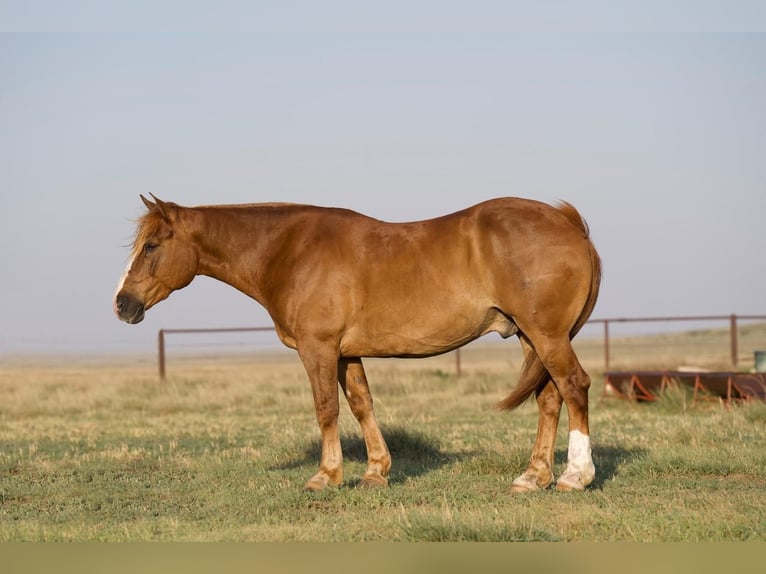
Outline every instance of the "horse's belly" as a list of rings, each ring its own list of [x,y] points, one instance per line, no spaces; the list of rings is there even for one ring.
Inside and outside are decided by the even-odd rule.
[[[518,332],[516,325],[504,315],[494,308],[476,317],[465,316],[461,318],[443,318],[437,321],[425,321],[416,317],[402,317],[392,321],[382,321],[349,328],[342,338],[340,351],[343,356],[389,357],[427,357],[451,351],[481,336],[491,332],[498,332],[503,338],[508,337]]]

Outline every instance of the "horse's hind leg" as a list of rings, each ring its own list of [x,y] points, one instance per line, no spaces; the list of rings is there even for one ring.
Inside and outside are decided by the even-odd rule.
[[[513,492],[528,492],[548,487],[553,479],[553,458],[555,441],[563,399],[553,381],[549,380],[545,386],[537,392],[536,396],[539,414],[536,440],[529,463],[525,471],[513,481],[512,488]],[[535,351],[524,337],[519,337],[526,360],[537,358]]]
[[[537,401],[539,413],[537,435],[533,451],[527,469],[513,481],[511,489],[515,492],[528,492],[548,487],[553,479],[553,458],[555,441],[563,398],[553,382],[549,381],[537,395]]]
[[[373,402],[361,359],[357,358],[345,359],[338,360],[338,379],[353,413],[359,422],[363,433],[368,457],[368,467],[362,478],[361,485],[367,487],[384,486],[388,484],[386,477],[391,467],[391,456],[374,415],[373,408]]]
[[[561,338],[553,338],[542,336],[533,337],[526,333],[539,357],[551,376],[568,410],[569,422],[569,436],[568,459],[566,470],[557,481],[557,490],[581,490],[595,479],[595,469],[592,459],[589,430],[588,413],[588,390],[590,386],[590,378],[580,364],[575,354],[568,336]]]

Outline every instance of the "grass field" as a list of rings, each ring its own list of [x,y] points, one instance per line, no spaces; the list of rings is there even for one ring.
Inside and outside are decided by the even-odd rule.
[[[598,479],[585,493],[542,492],[522,496],[510,494],[510,482],[524,468],[534,440],[537,414],[533,403],[507,414],[492,409],[515,382],[520,363],[515,344],[471,346],[463,356],[463,376],[457,379],[450,356],[420,361],[369,361],[368,372],[379,418],[394,459],[389,489],[373,491],[355,488],[365,468],[365,453],[356,422],[343,405],[341,423],[346,479],[344,486],[317,494],[303,493],[302,486],[318,465],[319,447],[311,394],[302,368],[293,354],[204,358],[172,357],[167,382],[158,382],[153,358],[6,360],[0,369],[0,541],[136,541],[155,540],[274,541],[766,541],[766,404],[724,405],[716,401],[693,402],[686,391],[672,388],[655,404],[637,404],[602,398],[599,345],[583,341],[579,347],[595,381],[591,393],[591,422]],[[721,333],[711,331],[668,336],[685,351],[664,361],[708,363]],[[557,472],[564,468],[566,456],[566,419],[563,415],[556,454]],[[752,349],[766,342],[764,326],[751,327]],[[651,360],[649,337],[635,343]],[[625,363],[640,362],[639,353],[625,352]],[[657,348],[667,350],[669,341],[658,338]]]

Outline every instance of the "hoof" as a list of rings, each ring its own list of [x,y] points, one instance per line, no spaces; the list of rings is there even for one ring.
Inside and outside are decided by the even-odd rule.
[[[315,492],[323,490],[329,485],[319,480],[312,478],[305,484],[303,490],[307,492]]]
[[[375,472],[365,473],[358,486],[360,488],[368,489],[373,488],[384,488],[388,487],[388,479],[379,473]]]
[[[334,481],[326,474],[322,472],[319,472],[310,479],[304,486],[304,491],[311,492],[315,492],[323,490],[329,487],[339,486],[341,481],[340,480]]]
[[[534,492],[546,488],[550,483],[550,479],[542,485],[540,485],[535,477],[527,473],[524,473],[513,481],[511,488],[511,491],[515,493],[525,493]]]
[[[514,483],[511,487],[511,492],[517,494],[524,494],[534,492],[540,489],[534,484],[529,485],[525,484],[520,484]]]
[[[580,473],[568,473],[561,476],[557,482],[556,486],[556,490],[564,492],[578,491],[582,491],[591,481],[584,482]]]

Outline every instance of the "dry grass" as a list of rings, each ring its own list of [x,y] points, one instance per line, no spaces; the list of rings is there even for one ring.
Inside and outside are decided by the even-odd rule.
[[[766,540],[766,506],[762,495],[766,482],[766,404],[727,407],[709,402],[695,404],[680,390],[671,390],[656,404],[642,405],[602,399],[598,344],[582,341],[583,361],[594,374],[591,416],[598,478],[587,493],[564,495],[550,491],[522,498],[510,495],[510,481],[523,468],[535,437],[536,409],[530,404],[509,415],[491,409],[511,388],[521,361],[514,344],[469,347],[462,356],[464,377],[455,378],[453,356],[419,361],[369,361],[368,370],[378,415],[395,459],[389,489],[370,492],[354,488],[364,470],[365,453],[356,422],[344,407],[341,420],[346,476],[345,487],[310,496],[300,490],[318,462],[318,435],[310,393],[303,369],[293,354],[189,358],[170,356],[169,381],[159,384],[153,358],[5,361],[0,374],[0,540],[466,540],[628,540],[641,541]],[[702,360],[717,344],[718,332],[673,337],[674,343],[702,354],[681,357]],[[565,464],[566,433],[560,430],[556,453],[557,469]],[[653,348],[666,348],[670,341],[658,338]],[[651,348],[647,338],[641,338],[641,354]]]

